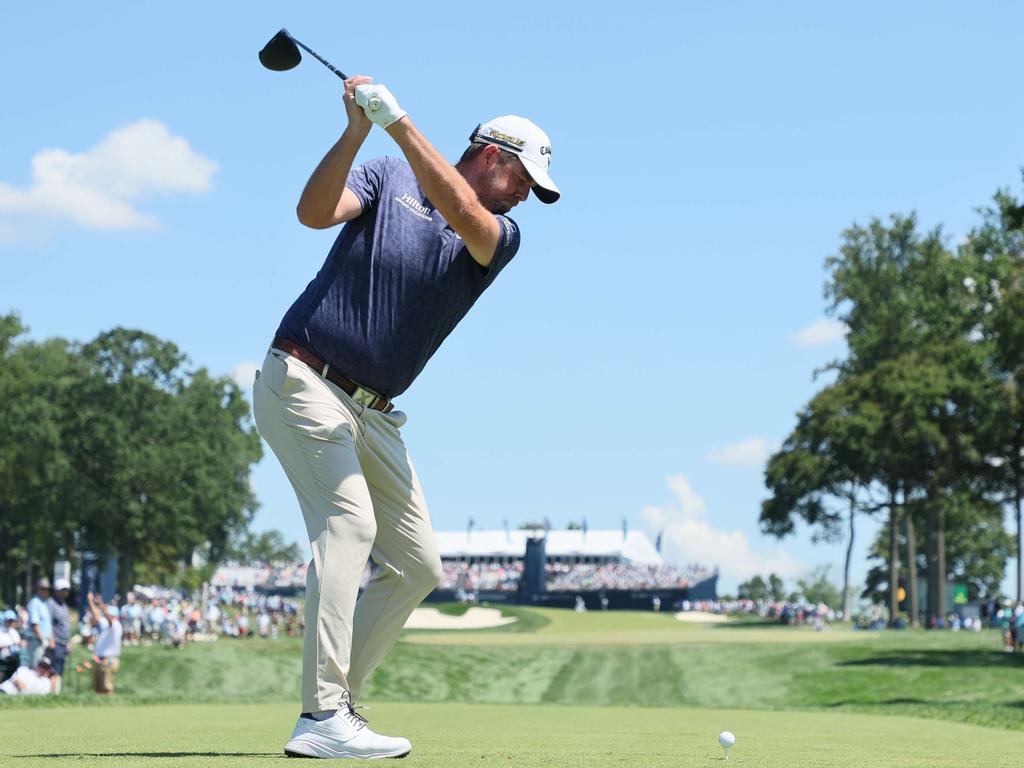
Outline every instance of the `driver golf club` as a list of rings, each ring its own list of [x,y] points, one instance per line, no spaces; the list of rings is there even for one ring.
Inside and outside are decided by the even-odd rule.
[[[313,56],[341,79],[345,80],[347,76],[319,54],[292,36],[285,28],[281,28],[260,51],[258,55],[261,63],[265,68],[275,71],[285,71],[295,68],[301,61],[300,47]],[[368,108],[372,111],[378,110],[382,104],[378,98],[370,98]]]

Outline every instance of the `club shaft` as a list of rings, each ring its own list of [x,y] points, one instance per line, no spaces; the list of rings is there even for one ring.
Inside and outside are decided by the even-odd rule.
[[[347,76],[319,54],[295,38],[289,35],[293,41],[297,45],[310,54],[323,64],[341,79],[343,80],[347,79]]]

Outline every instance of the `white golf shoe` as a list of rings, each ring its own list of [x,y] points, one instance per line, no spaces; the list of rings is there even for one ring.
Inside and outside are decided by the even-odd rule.
[[[343,701],[341,706],[333,716],[321,721],[300,717],[296,724],[291,737],[283,751],[290,757],[327,758],[351,758],[372,759],[405,757],[411,750],[411,744],[406,738],[385,736],[376,733],[369,728],[365,719],[356,713],[348,701]]]

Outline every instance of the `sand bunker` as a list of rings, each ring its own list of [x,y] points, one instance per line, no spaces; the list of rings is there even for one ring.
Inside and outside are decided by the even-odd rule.
[[[480,629],[500,626],[516,622],[516,617],[503,617],[498,609],[478,607],[474,606],[469,608],[463,615],[458,616],[443,614],[437,608],[421,607],[415,609],[405,625],[406,629]]]
[[[679,621],[697,623],[723,623],[728,621],[728,616],[721,614],[716,614],[697,611],[683,611],[675,614],[675,618]]]

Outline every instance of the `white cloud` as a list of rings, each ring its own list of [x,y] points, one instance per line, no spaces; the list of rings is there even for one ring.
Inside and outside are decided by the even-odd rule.
[[[719,465],[749,468],[762,466],[767,460],[770,453],[768,442],[764,437],[753,437],[748,439],[713,450],[707,455],[706,460]]]
[[[236,365],[230,372],[230,376],[241,389],[246,390],[251,390],[254,382],[255,375],[260,366],[254,361],[243,361]]]
[[[675,498],[674,503],[664,506],[646,506],[642,512],[646,522],[656,531],[663,531],[663,552],[668,560],[681,563],[698,563],[705,566],[717,566],[722,579],[732,584],[745,580],[756,574],[776,573],[784,579],[799,576],[807,568],[779,547],[767,553],[754,551],[746,534],[740,530],[727,531],[717,528],[707,520],[705,500],[694,491],[685,475],[668,476],[667,483]]]
[[[792,335],[791,340],[799,347],[818,347],[827,345],[843,339],[849,331],[848,327],[842,322],[829,318],[821,318],[811,323]]]
[[[31,159],[32,182],[23,189],[0,181],[0,214],[8,218],[34,216],[68,220],[84,228],[104,230],[135,229],[157,229],[160,223],[154,215],[137,210],[134,202],[156,194],[207,192],[217,167],[215,163],[192,150],[186,139],[173,135],[163,123],[150,119],[143,119],[113,131],[84,153],[74,154],[62,149],[44,149]]]

